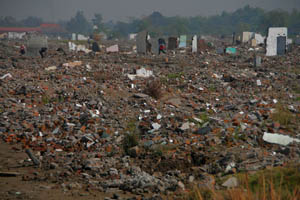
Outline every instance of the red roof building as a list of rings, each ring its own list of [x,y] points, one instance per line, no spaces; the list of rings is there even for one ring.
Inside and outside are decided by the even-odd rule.
[[[26,32],[42,32],[41,28],[39,27],[32,28],[24,27],[0,27],[0,33],[15,32],[19,33]]]
[[[26,32],[36,32],[48,34],[48,33],[52,34],[53,33],[66,33],[66,30],[59,25],[57,24],[41,24],[40,27],[0,27],[0,33],[15,32],[19,33]]]
[[[60,25],[56,24],[41,24],[39,28],[41,29],[43,33],[64,33],[66,32]]]

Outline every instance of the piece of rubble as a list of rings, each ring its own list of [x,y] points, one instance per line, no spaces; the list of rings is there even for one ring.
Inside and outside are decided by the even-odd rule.
[[[236,177],[232,177],[228,179],[222,184],[223,187],[232,188],[236,187],[240,184],[238,184],[238,179]]]
[[[269,143],[279,144],[282,145],[286,146],[293,142],[297,142],[300,143],[300,140],[299,139],[291,138],[290,136],[278,134],[276,133],[270,133],[264,132],[263,139],[265,141]]]
[[[40,163],[39,159],[37,159],[35,155],[32,153],[31,149],[26,149],[25,151],[26,153],[35,165],[40,165]]]

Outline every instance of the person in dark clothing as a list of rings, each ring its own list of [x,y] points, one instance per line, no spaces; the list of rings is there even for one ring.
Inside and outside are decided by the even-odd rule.
[[[64,54],[62,55],[67,55],[63,48],[59,47],[57,50],[57,52],[60,52]]]
[[[159,55],[161,52],[165,54],[166,52],[165,51],[166,47],[166,43],[164,39],[160,38],[158,41],[159,45]]]
[[[23,45],[21,45],[20,50],[21,55],[24,55],[26,52],[26,47]]]
[[[47,49],[48,48],[45,47],[41,48],[39,52],[42,58],[44,58],[45,55],[44,54],[46,53]]]

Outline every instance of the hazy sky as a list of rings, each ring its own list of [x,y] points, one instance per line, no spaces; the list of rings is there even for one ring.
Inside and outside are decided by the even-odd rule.
[[[268,10],[280,8],[286,10],[291,10],[294,8],[300,9],[300,0],[0,0],[0,16],[13,16],[19,19],[29,16],[36,16],[44,18],[47,21],[56,21],[60,19],[69,19],[74,16],[77,10],[83,10],[86,17],[91,18],[94,13],[101,13],[103,16],[105,21],[112,20],[125,20],[129,17],[139,17],[148,15],[157,10],[166,16],[173,16],[177,15],[184,16],[193,16],[200,15],[204,16],[218,14],[224,10],[227,11],[233,11],[248,4],[254,7],[260,7]]]

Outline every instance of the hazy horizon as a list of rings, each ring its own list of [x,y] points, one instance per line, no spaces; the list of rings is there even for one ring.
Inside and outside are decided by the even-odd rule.
[[[126,20],[130,17],[138,18],[149,15],[156,10],[166,16],[183,16],[187,17],[192,16],[207,16],[219,14],[224,11],[231,12],[248,5],[252,7],[258,7],[266,10],[281,9],[288,11],[292,11],[294,9],[300,9],[300,4],[299,0],[288,0],[284,1],[280,0],[226,0],[226,4],[224,6],[224,0],[212,0],[208,1],[202,0],[154,0],[150,1],[142,0],[129,0],[125,1],[115,0],[88,0],[84,1],[80,0],[28,0],[23,1],[17,0],[0,0],[0,16],[12,16],[18,19],[23,19],[29,16],[34,16],[42,18],[46,21],[56,22],[60,20],[68,20],[75,15],[78,10],[82,10],[87,18],[91,19],[95,13],[101,13],[105,21],[113,20],[114,21],[120,20],[122,21]]]

